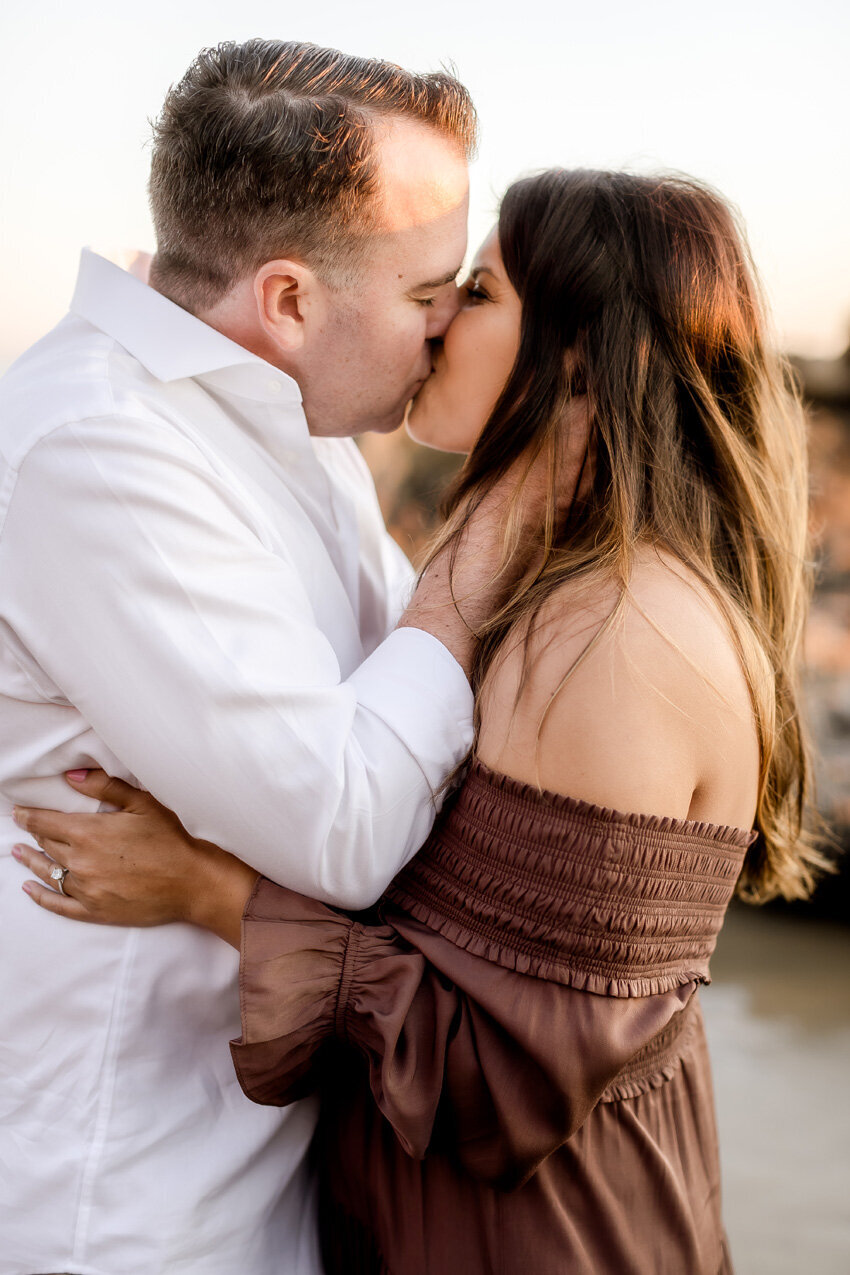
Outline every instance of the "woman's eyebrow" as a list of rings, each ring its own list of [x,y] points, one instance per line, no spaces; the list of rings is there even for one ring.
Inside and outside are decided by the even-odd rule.
[[[494,279],[498,281],[498,276],[491,268],[484,266],[473,266],[470,272],[472,277],[476,277],[481,274],[488,274]]]

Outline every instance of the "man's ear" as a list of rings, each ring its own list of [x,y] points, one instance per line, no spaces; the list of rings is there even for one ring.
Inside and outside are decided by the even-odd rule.
[[[254,292],[259,320],[266,333],[280,349],[289,353],[296,353],[302,348],[305,338],[305,328],[312,317],[318,297],[318,282],[312,271],[302,263],[291,260],[276,260],[265,263],[257,272],[254,279]]]

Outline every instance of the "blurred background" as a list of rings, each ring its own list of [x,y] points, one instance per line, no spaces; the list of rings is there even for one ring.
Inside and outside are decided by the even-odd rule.
[[[482,238],[494,220],[500,192],[519,173],[553,165],[685,170],[715,185],[741,209],[775,317],[777,344],[795,360],[810,408],[812,515],[821,572],[807,640],[807,701],[818,744],[820,800],[843,843],[850,842],[850,152],[847,140],[850,9],[845,0],[716,0],[709,6],[661,0],[610,0],[603,4],[493,0],[485,6],[437,0],[421,5],[384,0],[294,6],[262,0],[151,0],[133,6],[8,0],[0,18],[5,67],[0,82],[0,224],[3,234],[0,372],[66,312],[83,244],[108,253],[154,245],[146,201],[149,119],[157,114],[164,94],[202,46],[256,35],[310,40],[428,70],[450,62],[473,93],[482,121],[482,149],[473,173],[470,245]],[[713,962],[714,984],[702,994],[714,1056],[727,1223],[738,1275],[848,1275],[850,1264],[850,896],[846,867],[802,907],[733,908]],[[416,447],[402,435],[362,440],[392,532],[411,556],[423,545],[454,462]]]

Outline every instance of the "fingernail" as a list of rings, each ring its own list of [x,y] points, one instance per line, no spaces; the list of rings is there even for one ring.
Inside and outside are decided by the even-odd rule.
[[[21,847],[16,845],[12,847],[11,854],[15,859],[20,861],[22,857]]]
[[[21,827],[25,827],[25,817],[22,810],[16,807],[13,809],[13,820]]]
[[[84,781],[88,774],[88,769],[76,769],[66,772],[66,777],[72,781],[79,783]]]
[[[22,884],[22,890],[28,894],[32,894],[32,885],[29,881]]]

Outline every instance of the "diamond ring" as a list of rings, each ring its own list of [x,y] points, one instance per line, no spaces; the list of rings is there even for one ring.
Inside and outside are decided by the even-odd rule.
[[[61,894],[65,895],[64,882],[69,870],[57,864],[55,864],[50,871],[49,875],[52,880],[56,882],[58,890]]]

